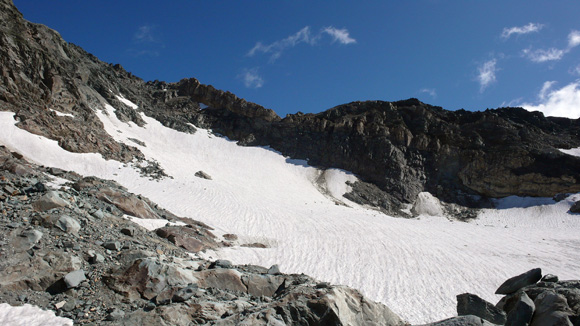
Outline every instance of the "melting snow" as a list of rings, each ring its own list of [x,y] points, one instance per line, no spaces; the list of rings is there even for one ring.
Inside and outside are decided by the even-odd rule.
[[[74,118],[74,115],[72,114],[67,113],[63,113],[53,109],[50,109],[50,111],[55,112],[57,116],[69,117]]]
[[[11,306],[5,303],[0,303],[0,325],[13,326],[73,326],[73,321],[67,318],[57,317],[53,311],[42,310],[41,308],[27,304],[20,306]]]
[[[130,143],[128,138],[139,139],[148,145],[141,149],[145,156],[158,162],[173,179],[165,179],[158,182],[142,178],[133,168],[114,161],[106,161],[98,154],[78,154],[65,151],[55,142],[14,127],[13,113],[0,112],[0,142],[35,162],[117,181],[133,192],[144,195],[178,215],[194,218],[215,227],[217,234],[234,233],[240,236],[238,243],[258,242],[270,245],[267,249],[240,247],[226,248],[206,253],[208,257],[228,259],[237,264],[280,265],[281,271],[289,273],[305,273],[322,280],[357,288],[370,298],[384,303],[408,321],[418,323],[438,320],[455,315],[455,295],[466,292],[474,293],[494,303],[501,297],[492,294],[504,280],[538,266],[562,279],[579,278],[580,264],[580,218],[567,212],[576,195],[558,203],[546,201],[533,206],[513,204],[514,198],[499,203],[504,209],[482,211],[477,219],[470,223],[452,222],[440,216],[411,219],[393,218],[349,202],[349,207],[336,204],[336,200],[347,202],[340,195],[349,190],[344,181],[355,181],[356,177],[344,171],[333,169],[323,172],[299,161],[291,160],[268,148],[244,147],[200,129],[194,134],[187,134],[163,127],[158,121],[142,116],[147,124],[144,128],[117,120],[112,107],[106,106],[110,114],[98,113],[108,132],[120,141]],[[200,170],[208,173],[213,180],[200,179],[193,175]]]

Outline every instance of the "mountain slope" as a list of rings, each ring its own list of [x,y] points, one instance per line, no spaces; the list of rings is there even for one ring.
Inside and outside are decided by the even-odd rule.
[[[455,314],[454,295],[467,291],[476,293],[493,302],[497,300],[491,291],[506,278],[539,265],[563,278],[577,278],[580,246],[577,235],[580,225],[577,216],[567,212],[579,195],[572,195],[557,203],[550,199],[524,199],[527,207],[516,207],[513,197],[496,202],[500,210],[483,209],[470,223],[458,223],[444,215],[439,201],[423,191],[427,190],[444,200],[469,205],[480,205],[477,196],[533,195],[550,197],[557,192],[578,192],[578,158],[555,149],[578,147],[578,121],[548,118],[514,108],[474,112],[450,112],[412,100],[397,102],[359,102],[343,105],[319,114],[294,114],[283,119],[266,109],[189,78],[176,83],[144,82],[116,66],[103,63],[76,46],[67,43],[47,27],[26,22],[8,0],[2,0],[2,53],[3,80],[0,89],[0,108],[0,133],[0,142],[32,162],[116,181],[133,193],[143,195],[176,214],[190,217],[216,228],[216,235],[224,239],[226,234],[235,233],[239,238],[229,247],[196,255],[210,259],[225,258],[240,264],[279,265],[284,273],[307,273],[318,278],[358,288],[368,297],[384,303],[411,322],[428,322]],[[366,195],[358,190],[363,181],[375,183],[381,209],[407,215],[412,211],[419,219],[397,219],[351,201]],[[126,216],[137,223],[150,225],[152,221]],[[197,177],[203,170],[212,180]],[[239,142],[216,136],[214,131]],[[265,148],[239,145],[271,145]]]

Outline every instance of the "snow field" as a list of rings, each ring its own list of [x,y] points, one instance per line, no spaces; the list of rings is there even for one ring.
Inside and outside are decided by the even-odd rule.
[[[269,245],[268,249],[235,247],[206,252],[203,257],[228,259],[237,264],[279,265],[284,273],[305,273],[322,280],[354,287],[373,300],[382,302],[411,323],[423,323],[442,319],[455,315],[455,295],[466,292],[474,293],[494,303],[501,297],[492,294],[505,279],[536,267],[557,275],[562,279],[580,277],[580,217],[566,213],[574,198],[555,204],[544,200],[543,205],[526,207],[513,198],[500,201],[501,210],[485,210],[471,223],[453,222],[442,216],[428,216],[438,208],[428,195],[422,205],[426,214],[417,219],[394,218],[359,206],[341,197],[348,189],[344,182],[357,180],[352,174],[336,169],[322,171],[306,165],[304,161],[291,160],[270,149],[238,146],[234,142],[213,135],[204,129],[192,135],[182,133],[163,127],[158,121],[142,116],[147,123],[143,128],[117,120],[112,106],[107,105],[104,111],[97,111],[107,130],[117,140],[136,146],[127,138],[135,138],[144,142],[147,147],[137,146],[149,159],[155,159],[172,178],[157,182],[142,178],[132,167],[113,161],[106,161],[98,154],[78,154],[66,152],[53,141],[29,133],[14,126],[13,113],[0,112],[0,142],[38,163],[117,181],[133,192],[143,195],[178,215],[194,218],[216,228],[216,234],[233,233],[239,235],[238,244],[257,242]],[[193,175],[201,170],[209,174],[213,180],[200,179]],[[336,199],[349,206],[336,205]]]

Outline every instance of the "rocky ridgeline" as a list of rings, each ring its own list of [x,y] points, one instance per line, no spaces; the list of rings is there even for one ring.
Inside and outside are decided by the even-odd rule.
[[[239,325],[405,325],[403,321],[385,306],[368,300],[355,290],[318,281],[307,276],[282,274],[276,265],[269,268],[249,265],[237,266],[226,260],[208,261],[197,257],[194,253],[223,246],[239,245],[234,234],[216,237],[209,226],[185,217],[179,217],[143,197],[132,194],[114,182],[91,177],[82,177],[74,173],[52,168],[40,167],[26,162],[21,155],[0,146],[0,301],[15,305],[30,304],[55,311],[57,315],[74,320],[75,324],[108,325]],[[130,221],[127,217],[166,221],[166,226],[149,231]],[[210,177],[201,171],[200,177]],[[51,180],[57,177],[59,186]],[[259,247],[259,243],[244,245]]]
[[[308,159],[310,164],[324,168],[341,168],[355,173],[363,182],[354,186],[349,199],[364,204],[373,205],[390,214],[405,215],[401,210],[402,204],[413,203],[419,193],[426,191],[447,203],[470,207],[484,207],[490,203],[487,199],[512,195],[550,197],[558,193],[580,192],[580,158],[561,153],[558,148],[580,147],[580,120],[546,117],[538,112],[528,112],[520,108],[505,108],[481,112],[449,111],[412,99],[395,102],[373,101],[347,103],[317,114],[295,114],[280,118],[275,112],[190,78],[174,83],[156,81],[146,82],[126,71],[120,66],[102,62],[76,45],[65,42],[58,33],[44,26],[27,22],[9,0],[0,0],[0,65],[2,72],[0,87],[0,109],[14,111],[19,127],[57,141],[68,151],[101,153],[105,158],[126,162],[145,159],[137,148],[116,142],[104,129],[95,112],[110,103],[120,120],[144,125],[141,112],[158,120],[166,126],[184,132],[195,132],[195,127],[210,128],[218,133],[239,141],[239,145],[268,145],[286,155],[298,159]],[[126,105],[119,95],[138,105],[138,110]],[[460,216],[474,215],[458,212]]]

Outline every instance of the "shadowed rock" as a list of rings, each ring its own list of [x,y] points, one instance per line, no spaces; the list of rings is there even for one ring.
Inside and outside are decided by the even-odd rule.
[[[507,280],[496,290],[495,294],[509,294],[514,293],[520,289],[526,286],[534,284],[539,281],[542,277],[541,270],[540,268],[536,268],[531,270],[527,272],[511,278]]]
[[[492,304],[484,300],[478,296],[473,294],[468,293],[464,293],[457,296],[457,312],[459,316],[468,315],[473,315],[482,318],[495,324],[504,324],[506,321],[506,314]]]

